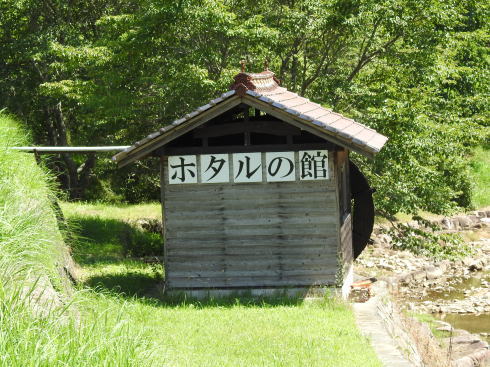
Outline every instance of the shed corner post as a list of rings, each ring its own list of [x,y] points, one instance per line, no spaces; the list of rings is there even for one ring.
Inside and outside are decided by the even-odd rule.
[[[338,227],[338,267],[336,275],[336,286],[340,288],[341,296],[345,299],[349,296],[351,285],[353,281],[353,259],[352,236],[352,214],[350,208],[350,200],[346,201],[346,197],[350,198],[349,178],[348,174],[349,150],[335,151],[334,168],[335,180],[338,215],[337,219]]]
[[[164,292],[168,289],[167,278],[167,263],[168,265],[167,256],[166,230],[165,209],[165,156],[161,154],[160,159],[160,188],[161,196],[160,200],[161,202],[162,224],[162,231],[163,253],[163,286]]]

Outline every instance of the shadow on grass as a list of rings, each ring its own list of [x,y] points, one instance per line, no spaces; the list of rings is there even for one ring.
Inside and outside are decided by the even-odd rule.
[[[163,295],[163,266],[159,263],[147,263],[136,258],[146,256],[161,256],[163,252],[163,242],[160,234],[150,233],[121,220],[104,218],[96,216],[69,217],[69,225],[73,234],[71,244],[75,261],[82,266],[84,275],[82,285],[93,289],[99,292],[112,294],[116,297],[129,299],[158,307],[194,307],[198,308],[215,307],[233,307],[238,305],[248,307],[271,307],[289,305],[299,305],[304,301],[300,298],[288,297],[285,293],[272,296],[260,297],[253,296],[245,291],[224,297],[199,299],[189,297],[184,294]]]
[[[304,302],[302,298],[288,296],[284,291],[273,295],[260,297],[254,296],[247,290],[221,297],[192,298],[183,293],[163,294],[163,265],[154,263],[150,264],[134,259],[125,259],[112,261],[100,261],[84,267],[87,276],[82,285],[93,289],[98,292],[112,295],[118,298],[123,298],[155,307],[169,307],[173,308],[184,307],[202,308],[217,307],[233,307],[237,306],[250,307],[270,307],[300,305]]]
[[[68,218],[68,224],[71,234],[70,243],[73,253],[74,260],[81,264],[93,264],[102,261],[111,261],[130,257],[161,256],[163,253],[163,241],[160,234],[145,231],[138,227],[122,220],[102,218],[97,216],[81,216]]]
[[[265,307],[298,306],[304,303],[304,298],[288,296],[286,293],[279,293],[275,295],[265,296],[253,296],[245,290],[242,292],[221,297],[208,297],[200,299],[189,297],[183,294],[169,295],[162,295],[156,299],[145,299],[141,301],[163,307],[185,307],[202,308],[223,307],[227,308],[239,306],[244,307]],[[326,295],[321,302],[334,302],[334,299]]]
[[[74,260],[81,266],[83,275],[81,285],[103,292],[109,292],[125,298],[143,297],[152,289],[162,282],[163,268],[159,263],[146,263],[137,258],[144,257],[155,257],[163,255],[163,241],[160,234],[148,232],[131,223],[121,220],[96,216],[72,216],[67,219],[70,232],[69,241]]]
[[[169,294],[163,294],[163,267],[159,264],[148,264],[134,260],[98,262],[85,268],[91,275],[82,284],[104,294],[108,293],[118,298],[123,298],[155,307],[177,308],[182,307],[204,308],[217,307],[233,307],[237,306],[248,307],[273,307],[299,305],[303,303],[302,298],[288,296],[285,292],[263,297],[252,296],[251,292],[243,291],[228,296],[220,297],[192,298],[183,293]]]
[[[87,275],[82,284],[93,289],[111,293],[126,298],[135,298],[148,297],[151,292],[162,283],[163,269],[162,264],[147,264],[138,260],[124,259],[126,260],[106,261],[96,262],[84,269]]]

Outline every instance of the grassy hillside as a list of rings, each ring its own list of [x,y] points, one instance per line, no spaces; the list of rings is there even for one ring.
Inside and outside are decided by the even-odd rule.
[[[19,278],[26,277],[28,273],[47,275],[51,280],[56,282],[58,278],[56,270],[64,244],[53,214],[48,197],[50,193],[47,184],[49,177],[41,168],[37,166],[32,156],[9,150],[9,146],[20,145],[26,142],[15,123],[8,118],[0,115],[0,240],[2,244],[0,251],[2,264],[0,276],[4,284]]]
[[[13,151],[8,147],[27,143],[24,134],[13,120],[0,114],[0,366],[7,366],[134,366],[146,359],[146,352],[139,334],[132,331],[124,318],[123,304],[113,308],[87,301],[91,298],[89,291],[75,292],[70,300],[63,293],[62,281],[59,269],[64,249],[64,244],[50,205],[49,177],[44,170],[37,166],[32,155]],[[60,299],[65,301],[57,305]]]

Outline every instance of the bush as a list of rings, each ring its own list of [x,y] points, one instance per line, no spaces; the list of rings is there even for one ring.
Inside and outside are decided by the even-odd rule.
[[[472,251],[471,247],[464,243],[463,239],[456,233],[440,233],[440,227],[416,215],[414,219],[420,227],[416,228],[408,224],[401,223],[393,224],[393,228],[386,232],[392,237],[393,246],[398,249],[411,251],[415,254],[429,257],[437,259],[446,259],[453,260],[470,255]]]

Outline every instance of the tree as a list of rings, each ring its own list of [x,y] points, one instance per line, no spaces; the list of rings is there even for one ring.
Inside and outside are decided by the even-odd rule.
[[[5,0],[0,3],[0,99],[9,110],[19,116],[29,127],[33,134],[35,141],[39,144],[58,146],[85,143],[98,135],[80,134],[80,126],[86,127],[85,131],[89,131],[90,127],[84,125],[83,115],[77,114],[69,102],[71,94],[76,90],[83,94],[81,79],[75,83],[66,77],[68,72],[73,70],[70,65],[58,63],[57,52],[64,52],[57,45],[62,44],[71,45],[72,57],[80,56],[83,45],[98,36],[96,21],[106,13],[132,10],[131,2],[121,5],[116,1],[87,1],[79,0],[68,3],[55,0],[34,1],[30,0],[20,2],[11,0]],[[72,199],[82,198],[88,180],[88,176],[95,163],[95,157],[91,155],[81,161],[63,153],[61,160],[49,161],[50,167],[60,174],[61,181]],[[84,65],[79,65],[76,73],[82,78],[88,78],[84,71]],[[87,49],[87,54],[95,60],[92,50]]]
[[[377,187],[377,206],[386,216],[402,210],[413,214],[421,209],[443,213],[470,203],[470,184],[464,161],[469,149],[488,137],[488,5],[480,0],[420,1],[328,0],[182,0],[175,2],[157,0],[87,3],[81,0],[69,7],[54,1],[17,3],[9,0],[0,19],[2,48],[0,91],[7,107],[29,121],[38,142],[52,144],[129,144],[190,111],[225,90],[239,69],[239,59],[248,59],[248,71],[260,71],[265,58],[287,88],[368,125],[391,137],[388,143],[373,163],[354,156]],[[153,165],[142,163],[118,172],[110,168],[107,159],[98,160],[98,169],[89,159],[84,162],[65,157],[56,167],[67,174],[73,197],[83,197],[86,173],[94,169],[107,191],[129,200],[156,198],[158,194]]]

